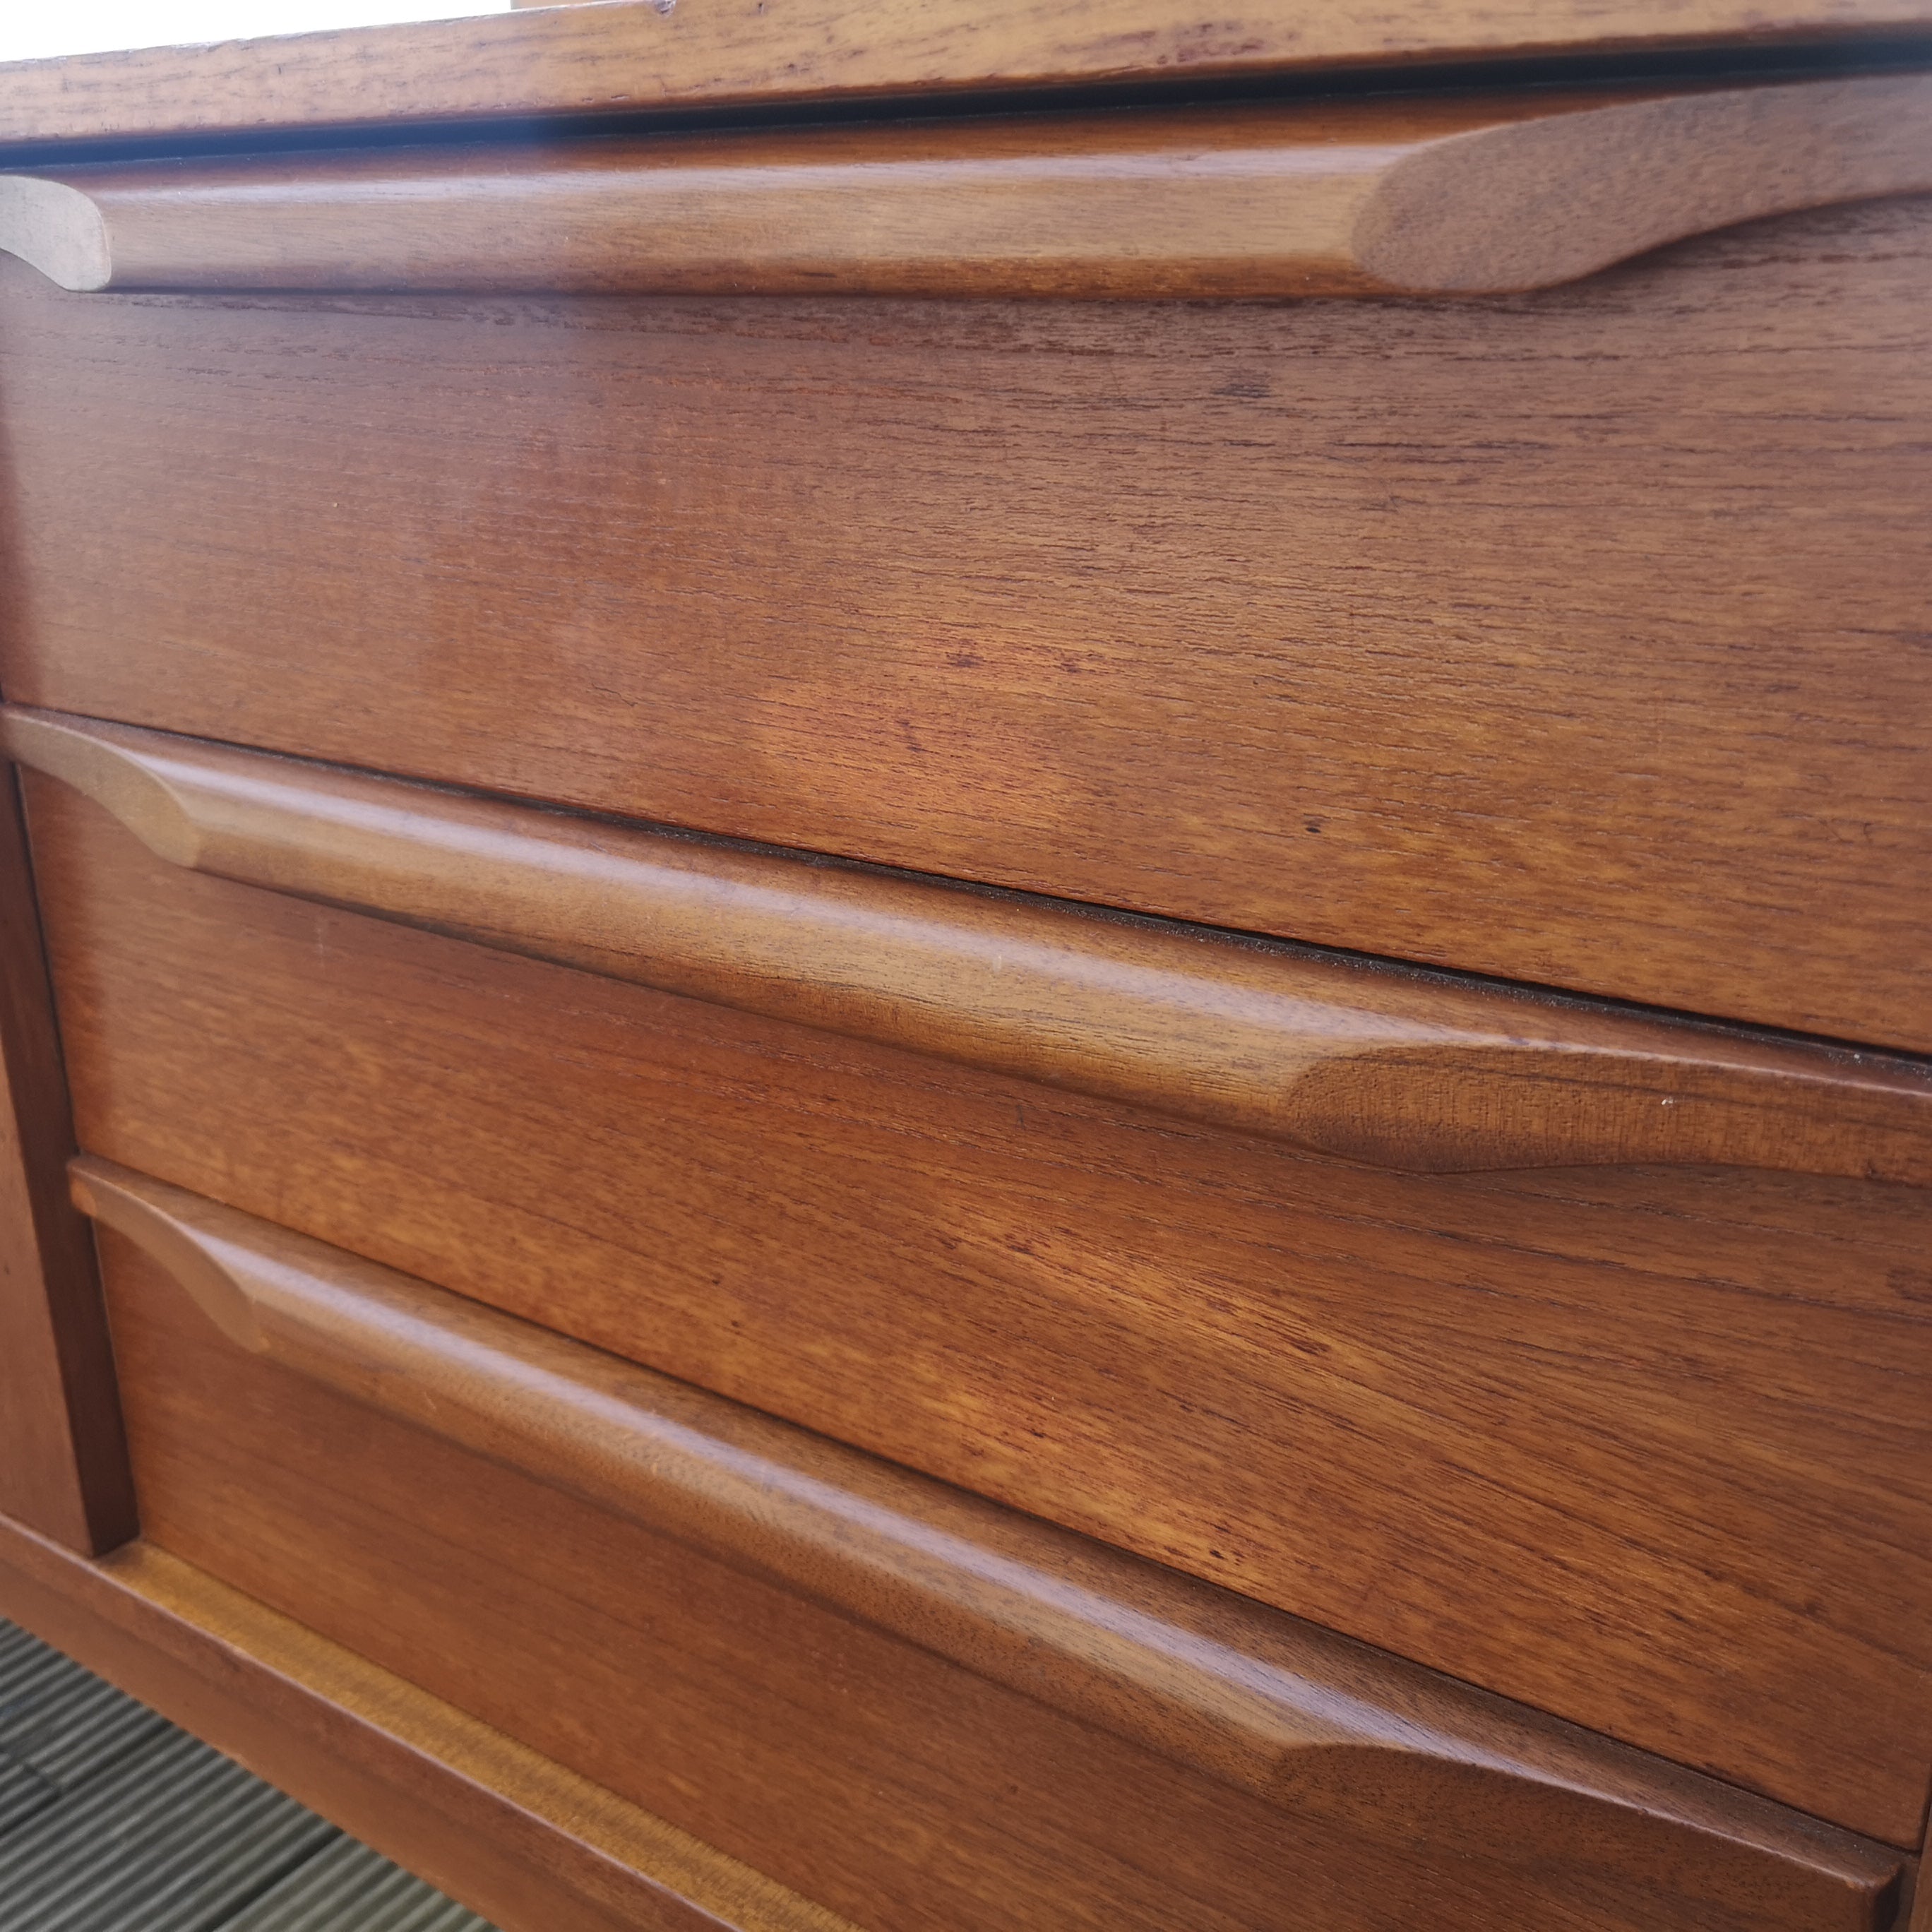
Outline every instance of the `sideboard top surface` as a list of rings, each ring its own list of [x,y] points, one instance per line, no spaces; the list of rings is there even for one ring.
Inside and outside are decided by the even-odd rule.
[[[1228,81],[1437,65],[1831,46],[1841,52],[1932,34],[1929,0],[1240,0],[1231,9],[1174,7],[1156,0],[794,0],[781,10],[762,0],[602,0],[479,16],[0,64],[0,154],[74,143],[135,142],[398,125],[431,126],[682,110],[799,108],[839,100]]]

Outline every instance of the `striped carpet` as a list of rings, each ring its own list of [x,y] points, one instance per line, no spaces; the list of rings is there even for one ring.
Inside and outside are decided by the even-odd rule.
[[[6,1932],[492,1932],[484,1922],[13,1624],[0,1620],[0,1924]]]

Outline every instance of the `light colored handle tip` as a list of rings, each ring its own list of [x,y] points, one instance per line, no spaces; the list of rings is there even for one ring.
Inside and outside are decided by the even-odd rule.
[[[105,290],[112,280],[112,262],[106,219],[100,208],[83,191],[56,180],[22,175],[0,176],[0,250],[18,256],[62,287],[80,292]]]

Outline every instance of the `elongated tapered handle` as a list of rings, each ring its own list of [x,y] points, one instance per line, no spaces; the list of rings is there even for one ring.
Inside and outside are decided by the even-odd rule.
[[[1454,296],[1540,288],[1573,280],[1666,242],[1768,214],[1932,187],[1932,78],[1897,74],[1748,88],[1419,96],[1196,110],[1093,113],[450,149],[406,148],[130,166],[94,166],[0,177],[0,244],[69,288],[448,289],[1151,298],[1391,294]]]
[[[1874,1932],[1903,1856],[1177,1573],[888,1463],[332,1247],[110,1163],[83,1157],[71,1168],[76,1203],[158,1262],[235,1344],[278,1365],[627,1519],[695,1544],[1044,1703],[1290,1810],[1334,1820],[1368,1844],[1382,1838],[1508,1870],[1559,1842],[1592,1884],[1681,1893],[1718,1904],[1742,1897],[1766,1900],[1766,1932]]]
[[[1735,1165],[1932,1185],[1932,1069],[1894,1056],[1860,1054],[1508,990],[1304,948],[612,823],[117,725],[10,708],[0,716],[0,749],[98,799],[160,855],[178,864],[667,991],[780,1017],[1396,1170],[1443,1172],[1608,1164]]]

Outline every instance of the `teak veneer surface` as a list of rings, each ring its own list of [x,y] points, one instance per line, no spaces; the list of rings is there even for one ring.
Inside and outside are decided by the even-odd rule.
[[[1017,1932],[1045,1924],[1184,1932],[1284,1932],[1306,1925],[1396,1932],[1422,1911],[1445,1928],[1563,1923],[1580,1928],[1813,1932],[1885,1926],[1904,1857],[1609,1747],[1600,1773],[1629,1802],[1593,1804],[1509,1770],[1567,1754],[1572,1781],[1588,1780],[1592,1741],[1446,1683],[1433,1690],[1385,1666],[1394,1706],[1377,1708],[1377,1660],[1229,1604],[1222,1628],[1252,1626],[1256,1690],[1303,1645],[1317,1672],[1342,1669],[1307,1713],[1329,1748],[1284,1748],[1268,1801],[1091,1725],[774,1581],[761,1564],[706,1553],[706,1517],[632,1522],[398,1421],[275,1364],[293,1307],[333,1300],[336,1341],[353,1350],[358,1291],[380,1297],[362,1312],[379,1361],[417,1328],[427,1291],[362,1276],[345,1301],[325,1283],[356,1276],[262,1228],[273,1304],[256,1303],[270,1355],[236,1348],[169,1276],[115,1232],[103,1236],[145,1510],[155,1539],[526,1741],[729,1850],[756,1850],[764,1869],[880,1932]],[[782,1454],[829,1487],[860,1474],[848,1454],[807,1442]],[[922,1486],[881,1472],[855,1528],[906,1505]],[[452,1311],[479,1376],[501,1334]],[[798,1486],[778,1480],[763,1535],[782,1540]],[[706,1440],[705,1399],[674,1400],[685,1444]],[[484,1399],[500,1453],[517,1419],[500,1397]],[[1067,1563],[1068,1600],[1111,1566]],[[726,1426],[742,1458],[758,1455],[755,1423]],[[1351,1750],[1364,1724],[1382,1726],[1389,1749]],[[1128,1600],[1162,1615],[1158,1573]],[[1049,1686],[1060,1660],[1041,1654],[1028,1672]],[[1004,1537],[989,1511],[974,1538]],[[975,1512],[940,1500],[956,1526]]]
[[[1228,298],[1404,292],[1462,295],[1556,285],[1682,236],[1776,212],[1932,188],[1932,78],[1915,74],[1670,94],[1546,90],[922,123],[433,149],[416,147],[113,166],[0,177],[0,242],[65,287],[498,290],[970,297]]]
[[[1324,1820],[1462,1864],[1480,1860],[1506,1892],[1562,1843],[1578,1888],[1787,1912],[1796,1925],[1881,1918],[1903,1857],[1137,1558],[967,1494],[113,1163],[84,1156],[72,1163],[75,1202],[154,1260],[230,1342],[349,1399],[848,1615],[1062,1713],[1275,1804],[1306,1826]]]
[[[1932,1583],[1926,1466],[1929,1194],[1920,1189],[1706,1170],[1606,1170],[1518,1178],[1400,1177],[597,977],[169,867],[65,786],[34,777],[32,817],[82,1144],[88,1150],[466,1294],[1901,1846],[1916,1846],[1926,1792],[1932,1670],[1920,1607]]]
[[[14,583],[0,670],[12,700],[1336,946],[1923,1052],[1932,1046],[1920,965],[1932,899],[1932,664],[1922,648],[1932,388],[1922,322],[1932,286],[1932,201],[1908,199],[1793,217],[1687,243],[1565,290],[1477,302],[1191,305],[64,296],[22,266],[0,271],[0,392],[12,464]]]
[[[134,1542],[98,1562],[88,1562],[10,1519],[0,1516],[0,1606],[8,1616],[510,1932],[853,1932],[844,1922],[428,1693],[149,1543]]]
[[[1400,1170],[1442,1172],[1660,1162],[1743,1167],[1932,1186],[1932,1070],[1916,1060],[1784,1041],[1184,926],[616,823],[130,728],[8,706],[0,710],[0,749],[105,805],[154,852],[172,863],[674,992]]]
[[[73,1549],[90,1552],[112,1547],[135,1534],[134,1500],[92,1242],[66,1196],[64,1165],[73,1148],[73,1126],[54,1020],[20,796],[13,768],[0,763],[0,1510]]]
[[[1352,68],[1831,42],[1856,59],[1861,46],[1932,32],[1926,0],[1251,0],[1235,9],[1195,13],[1151,0],[885,0],[857,9],[844,0],[801,0],[776,11],[764,0],[644,0],[182,47],[158,47],[0,65],[0,143],[31,145],[183,134],[418,124],[743,105],[796,105],[840,98],[1015,92],[1106,83],[1267,77]]]

